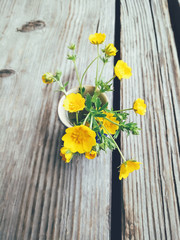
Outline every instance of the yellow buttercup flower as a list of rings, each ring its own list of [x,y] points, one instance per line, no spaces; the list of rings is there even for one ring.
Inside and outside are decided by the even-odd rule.
[[[53,74],[48,72],[44,74],[43,73],[42,80],[45,84],[49,84],[53,82],[54,78]]]
[[[104,50],[107,55],[110,56],[115,56],[117,52],[117,50],[115,46],[111,43],[109,44],[105,47],[105,50]]]
[[[118,130],[119,126],[111,122],[106,119],[102,118],[98,118],[102,123],[103,125],[107,130],[110,134],[116,134],[114,133]],[[118,124],[120,123],[118,122],[120,121],[116,120],[116,116],[115,118],[113,113],[103,111],[104,114],[106,114],[106,118],[107,118],[112,121]],[[108,134],[104,128],[102,127],[104,131],[105,134]]]
[[[71,160],[73,156],[73,153],[71,152],[70,151],[68,148],[62,147],[60,150],[60,156],[61,156],[63,161],[65,161],[65,163],[69,163]]]
[[[97,153],[97,152],[93,150],[90,152],[85,153],[85,157],[88,159],[94,159],[96,157]]]
[[[69,128],[66,129],[66,133],[62,138],[62,139],[64,142],[64,147],[65,147],[71,151],[73,153],[77,152],[81,153],[90,152],[92,148],[92,147],[96,145],[96,141],[95,136],[96,138],[96,133],[88,127],[83,125],[79,125],[81,126],[76,126]]]
[[[139,98],[135,100],[133,106],[134,111],[139,114],[141,115],[145,115],[146,111],[146,104],[145,104],[143,99]]]
[[[85,107],[85,99],[80,95],[82,94],[76,93],[72,93],[68,95],[67,95],[63,103],[63,107],[66,108],[64,109],[70,112],[77,112],[83,110]]]
[[[118,61],[115,66],[114,69],[115,74],[119,79],[120,80],[123,78],[127,79],[132,75],[131,70],[131,68],[127,65],[128,64],[122,61],[123,60],[118,60]]]
[[[103,33],[104,34],[100,33],[94,33],[96,34],[92,34],[89,36],[89,40],[91,43],[96,45],[101,44],[103,43],[106,37],[107,36]]]
[[[142,164],[142,163],[134,161],[135,160],[127,160],[127,161],[121,164],[120,169],[119,179],[121,180],[123,177],[124,179],[126,178],[130,175],[128,174],[134,171],[134,170],[138,170],[140,168],[140,164]]]

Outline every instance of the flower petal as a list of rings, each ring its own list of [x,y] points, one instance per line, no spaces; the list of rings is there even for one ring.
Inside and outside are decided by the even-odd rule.
[[[78,152],[81,153],[90,152],[90,151],[95,144],[96,146],[96,141],[95,136],[96,138],[96,133],[88,127],[83,125],[79,125],[81,126],[76,126],[66,129],[66,133],[62,138],[62,139],[64,142],[64,147],[68,148],[72,153]]]
[[[106,37],[107,36],[103,33],[104,34],[100,33],[94,33],[96,34],[91,34],[89,37],[89,41],[93,44],[97,45],[103,43]]]

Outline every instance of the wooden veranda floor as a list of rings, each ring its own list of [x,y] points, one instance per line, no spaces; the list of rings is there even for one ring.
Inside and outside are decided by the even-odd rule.
[[[180,75],[178,58],[179,44],[179,26],[180,20],[178,0],[110,0],[89,1],[75,0],[60,1],[50,0],[41,1],[19,0],[1,0],[0,19],[0,130],[0,239],[35,240],[62,240],[66,239],[95,240],[122,239],[149,240],[176,240],[180,239],[179,208],[180,193],[179,176],[180,170],[179,153],[180,117],[179,108],[180,84]],[[59,68],[63,73],[63,82],[69,81],[68,89],[77,85],[75,78],[75,72],[71,63],[67,61],[66,56],[68,51],[67,46],[73,41],[77,46],[79,72],[82,73],[85,67],[96,54],[96,49],[89,43],[88,36],[96,32],[106,33],[106,43],[114,43],[119,50],[117,56],[106,69],[104,75],[110,77],[113,73],[113,67],[117,60],[122,59],[132,68],[132,77],[120,83],[118,79],[114,80],[114,92],[109,94],[109,102],[116,108],[128,108],[136,98],[144,98],[147,105],[147,113],[143,118],[130,113],[130,120],[138,123],[142,130],[140,136],[128,136],[123,133],[118,141],[124,154],[128,158],[134,158],[143,163],[141,169],[133,173],[125,180],[119,181],[117,168],[121,161],[119,155],[115,152],[102,153],[99,157],[91,161],[84,158],[77,158],[67,165],[59,157],[59,150],[62,144],[61,138],[64,133],[65,128],[58,118],[57,109],[59,100],[63,94],[54,91],[58,87],[43,84],[41,77],[44,72],[54,72]],[[94,72],[89,70],[85,79],[86,84],[91,85],[94,80]]]

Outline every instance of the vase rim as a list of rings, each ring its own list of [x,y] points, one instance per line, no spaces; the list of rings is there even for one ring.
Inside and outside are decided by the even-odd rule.
[[[65,110],[63,106],[64,98],[65,100],[65,95],[63,95],[59,101],[58,108],[58,114],[59,118],[63,124],[67,127],[73,127],[73,126],[68,117],[68,111]],[[67,91],[67,95],[71,93],[78,93],[79,91],[79,86],[72,88]],[[104,102],[108,102],[108,99],[106,94],[105,93],[101,93],[100,95],[102,98]],[[95,89],[95,86],[91,85],[86,85],[82,86],[88,91],[91,88]]]

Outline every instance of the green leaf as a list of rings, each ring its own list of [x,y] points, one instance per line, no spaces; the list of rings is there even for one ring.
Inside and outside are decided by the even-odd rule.
[[[68,81],[67,81],[64,85],[65,88],[68,84],[70,82]]]
[[[100,111],[101,111],[107,108],[108,104],[108,102],[104,104],[100,109]]]
[[[100,113],[96,113],[98,114],[94,114],[94,117],[106,117],[106,114]]]
[[[120,121],[125,120],[126,120],[129,114],[130,113],[123,112],[121,113],[115,113],[116,118],[120,120]]]
[[[75,44],[72,44],[67,47],[71,50],[75,50],[76,47]]]
[[[95,105],[97,109],[97,111],[100,107],[102,103],[99,97],[96,99]]]
[[[90,94],[88,93],[87,93],[86,98],[86,100],[85,104],[88,110],[90,110],[92,105],[91,98]]]
[[[108,58],[106,57],[100,57],[101,61],[105,64],[108,62]],[[103,49],[102,52],[105,52]]]
[[[99,132],[100,130],[100,128],[96,120],[93,118],[93,129],[95,132]]]
[[[56,71],[56,73],[54,77],[55,77],[57,81],[59,81],[61,77],[62,73],[61,71]]]
[[[114,139],[118,139],[117,138],[119,135],[121,129],[119,128],[116,132],[113,137]]]
[[[100,132],[101,136],[104,136],[105,138],[104,131],[102,128]]]
[[[93,96],[92,97],[92,101],[94,104],[97,100],[97,98],[99,94],[98,92],[95,92]]]
[[[85,87],[83,87],[82,90],[82,96],[84,96],[85,91]]]
[[[70,60],[75,61],[76,59],[76,55],[71,55],[67,54],[67,59]]]
[[[100,148],[105,151],[107,147],[107,143],[102,143],[98,145],[101,147]]]
[[[112,150],[116,149],[116,146],[112,139],[106,137],[106,139],[107,145],[110,150]]]
[[[112,90],[111,88],[112,84],[107,84],[109,83],[102,81],[104,80],[99,80],[98,83],[98,88],[100,89],[100,93],[101,92],[113,91]]]
[[[64,87],[60,87],[59,90],[60,91],[65,92],[65,88]]]
[[[138,135],[139,134],[139,130],[141,130],[141,129],[137,127],[137,124],[132,122],[128,123],[127,123],[124,121],[120,123],[120,130],[122,131],[126,131],[129,136],[130,132],[134,135]]]

